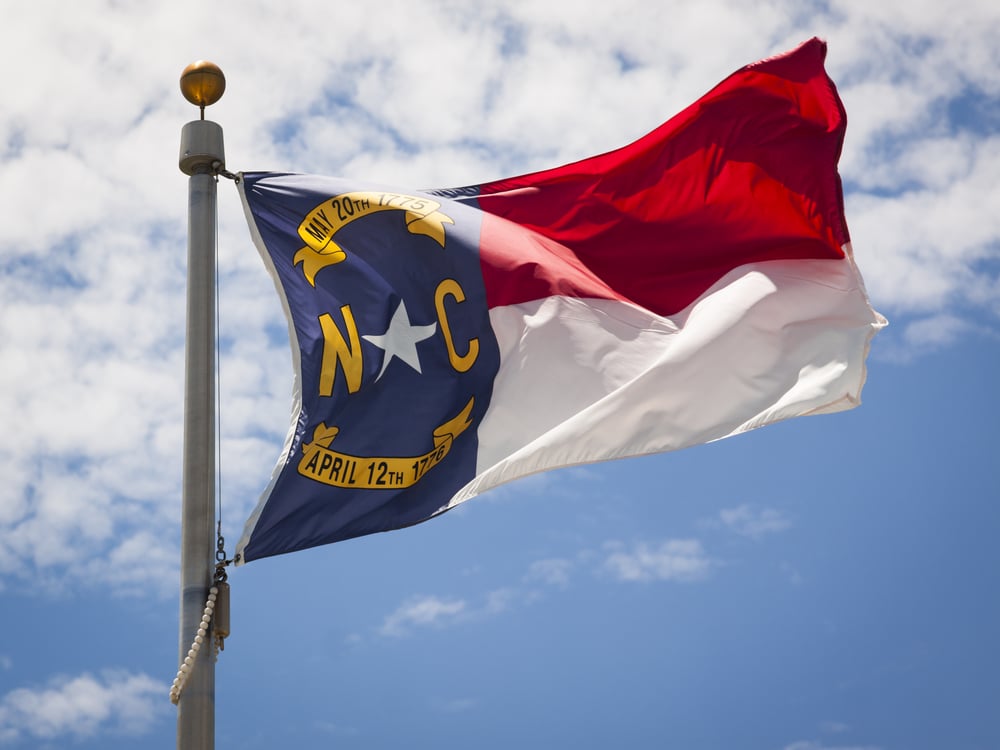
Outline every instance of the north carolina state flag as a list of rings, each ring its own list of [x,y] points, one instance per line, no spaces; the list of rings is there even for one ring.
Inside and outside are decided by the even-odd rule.
[[[859,404],[869,340],[886,321],[872,309],[852,257],[837,169],[846,123],[844,108],[823,66],[827,46],[814,38],[790,53],[744,67],[658,129],[625,148],[551,170],[466,188],[422,192],[306,175],[248,173],[239,185],[252,233],[287,310],[296,375],[293,420],[283,453],[237,548],[237,563],[424,521],[502,482],[557,467],[665,451],[720,439],[789,417],[845,410]]]

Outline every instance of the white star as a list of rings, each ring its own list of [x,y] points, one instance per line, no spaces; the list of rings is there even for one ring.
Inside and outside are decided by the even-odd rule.
[[[391,360],[395,357],[399,358],[420,374],[421,370],[416,344],[432,336],[436,330],[436,322],[428,325],[414,326],[410,323],[404,302],[401,300],[389,324],[388,330],[382,335],[365,335],[361,337],[385,351],[382,367],[376,379],[381,378]]]

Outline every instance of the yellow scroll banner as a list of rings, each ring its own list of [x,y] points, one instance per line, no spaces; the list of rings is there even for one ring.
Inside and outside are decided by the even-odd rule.
[[[448,455],[456,438],[471,425],[470,415],[475,401],[471,397],[463,410],[455,417],[435,429],[432,434],[434,448],[425,454],[411,457],[360,457],[329,450],[330,445],[339,432],[339,428],[321,423],[314,429],[312,442],[303,445],[303,456],[298,465],[298,474],[327,485],[345,488],[376,489],[395,489],[413,486],[431,469],[437,465]]]
[[[405,223],[411,233],[430,237],[444,248],[445,242],[444,223],[454,224],[453,219],[438,211],[440,203],[426,198],[390,192],[349,192],[332,197],[306,215],[297,231],[306,246],[297,251],[293,259],[295,265],[301,264],[306,279],[315,287],[315,275],[325,267],[341,262],[346,259],[346,252],[332,239],[337,232],[352,221],[374,213],[390,210],[401,210],[405,212]]]

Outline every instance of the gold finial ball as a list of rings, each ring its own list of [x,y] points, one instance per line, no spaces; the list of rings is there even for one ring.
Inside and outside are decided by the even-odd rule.
[[[220,68],[212,62],[200,60],[187,66],[182,73],[180,79],[180,88],[185,98],[191,103],[203,108],[212,105],[222,97],[225,89],[225,78]]]

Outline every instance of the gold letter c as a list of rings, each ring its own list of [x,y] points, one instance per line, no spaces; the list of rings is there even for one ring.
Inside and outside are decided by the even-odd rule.
[[[468,343],[468,349],[465,355],[460,355],[456,352],[451,330],[444,305],[445,296],[453,296],[457,303],[465,302],[465,295],[459,283],[453,279],[446,279],[438,285],[435,294],[435,305],[451,364],[457,372],[466,372],[472,367],[477,358],[479,350],[479,343],[478,338],[472,338]]]

